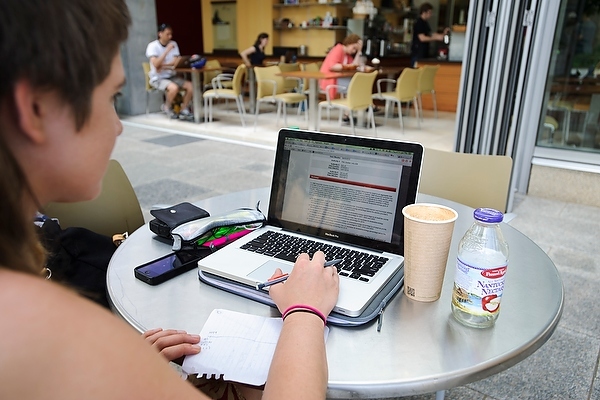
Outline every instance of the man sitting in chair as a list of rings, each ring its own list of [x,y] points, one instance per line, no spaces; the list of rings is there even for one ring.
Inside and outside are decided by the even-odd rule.
[[[158,28],[158,39],[148,44],[146,51],[146,55],[149,59],[150,66],[149,81],[152,86],[160,90],[165,92],[166,101],[162,108],[173,119],[179,118],[188,120],[192,120],[193,116],[188,107],[193,95],[193,87],[191,82],[180,77],[176,73],[174,69],[177,67],[181,57],[177,43],[171,39],[173,34],[171,26],[167,24],[161,24]],[[173,109],[173,101],[181,89],[185,90],[185,94],[181,105],[181,110],[178,116]]]

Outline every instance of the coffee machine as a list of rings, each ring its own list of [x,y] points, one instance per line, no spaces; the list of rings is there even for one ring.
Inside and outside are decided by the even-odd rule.
[[[382,16],[377,15],[372,19],[364,19],[364,32],[362,53],[370,59],[375,57],[380,58],[388,55],[390,48],[390,43],[388,35],[385,30],[386,22]]]

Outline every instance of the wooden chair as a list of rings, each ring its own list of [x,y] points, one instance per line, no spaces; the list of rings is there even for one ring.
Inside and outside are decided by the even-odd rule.
[[[368,73],[364,72],[357,72],[353,75],[348,87],[346,98],[332,99],[329,98],[329,90],[326,94],[327,100],[319,102],[317,125],[317,132],[319,129],[319,125],[321,118],[321,113],[323,108],[330,109],[334,108],[349,112],[350,116],[349,120],[352,128],[353,134],[356,134],[353,116],[353,111],[358,111],[367,110],[370,121],[374,133],[376,136],[376,128],[374,118],[372,96],[372,87],[378,73],[378,71],[373,71]]]
[[[498,156],[451,152],[426,148],[422,165],[421,179],[419,185],[419,192],[444,198],[475,208],[484,207],[493,208],[505,213],[507,205],[512,167],[512,159],[507,156]]]
[[[377,80],[377,93],[373,95],[373,99],[381,100],[385,100],[385,113],[384,124],[387,120],[390,103],[391,105],[398,104],[399,122],[401,128],[403,129],[402,107],[402,103],[410,104],[412,102],[414,106],[418,126],[420,127],[418,100],[418,87],[420,76],[422,69],[404,68],[397,80],[386,78]],[[395,83],[396,87],[394,91],[390,92],[381,92],[381,83]]]
[[[432,100],[434,111],[434,115],[436,119],[438,117],[435,87],[434,80],[435,82],[435,77],[441,65],[430,66],[432,65],[424,65],[419,79],[418,90],[418,97],[421,120],[423,119],[423,113],[422,94],[429,94],[432,96]]]
[[[260,104],[264,102],[275,104],[277,105],[277,119],[276,124],[279,125],[279,117],[283,107],[284,123],[287,126],[287,118],[286,105],[293,104],[304,103],[304,109],[307,110],[307,96],[301,93],[291,93],[285,92],[285,79],[278,75],[281,71],[279,66],[275,65],[266,67],[254,67],[254,71],[256,79],[257,88],[255,118],[254,126],[256,127],[258,119]]]
[[[246,75],[246,67],[244,64],[240,64],[236,69],[234,74],[221,74],[216,76],[210,86],[214,88],[203,92],[205,120],[209,122],[213,122],[213,99],[235,99],[242,125],[245,126],[244,115],[245,117],[245,108],[243,98],[242,88],[244,76]],[[232,88],[227,88],[223,83],[227,83]],[[208,120],[207,117],[207,111],[208,113]]]
[[[125,232],[132,233],[144,224],[144,217],[137,197],[131,184],[119,162],[115,160],[110,160],[106,173],[103,179],[102,190],[101,194],[95,200],[72,203],[49,203],[42,212],[52,218],[58,218],[62,228],[73,227],[82,227],[103,235],[110,236]]]

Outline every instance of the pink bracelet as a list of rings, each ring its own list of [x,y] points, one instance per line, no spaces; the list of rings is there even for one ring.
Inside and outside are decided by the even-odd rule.
[[[324,314],[320,311],[314,307],[313,307],[309,305],[297,304],[289,307],[282,313],[282,318],[284,321],[288,314],[294,310],[306,310],[318,316],[322,320],[325,325],[326,323],[326,318]]]

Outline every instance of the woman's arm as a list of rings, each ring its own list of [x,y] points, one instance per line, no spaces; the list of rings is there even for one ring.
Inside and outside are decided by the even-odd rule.
[[[248,48],[239,53],[244,63],[247,67],[251,67],[252,66],[250,61],[248,57],[252,54],[256,52],[256,48],[253,46],[252,46]]]
[[[340,44],[338,44],[331,49],[325,58],[323,63],[329,71],[341,71],[343,68],[343,62],[345,57],[344,46]]]
[[[320,316],[312,312],[295,312],[286,316],[283,327],[269,372],[263,399],[324,399],[327,387],[328,374],[324,335],[324,323]],[[320,311],[326,317],[336,304],[339,292],[339,278],[336,267],[324,267],[325,256],[319,250],[310,261],[307,254],[301,254],[298,258],[288,280],[280,284],[273,285],[270,290],[270,294],[282,312],[291,306],[298,305],[307,305]],[[278,269],[275,274],[281,274]]]
[[[351,65],[359,65],[361,56],[362,56],[362,50],[363,44],[362,40],[359,40],[356,45],[357,47],[357,51],[353,57],[353,59],[351,63]]]
[[[109,312],[54,283],[20,273],[6,271],[0,268],[0,304],[12,304],[0,309],[3,333],[0,345],[0,398],[44,398],[63,399],[75,397],[89,399],[129,398],[134,399],[208,399],[202,393],[181,378],[157,351],[149,346],[135,330]],[[38,375],[32,385],[30,372],[32,366],[43,373]]]

